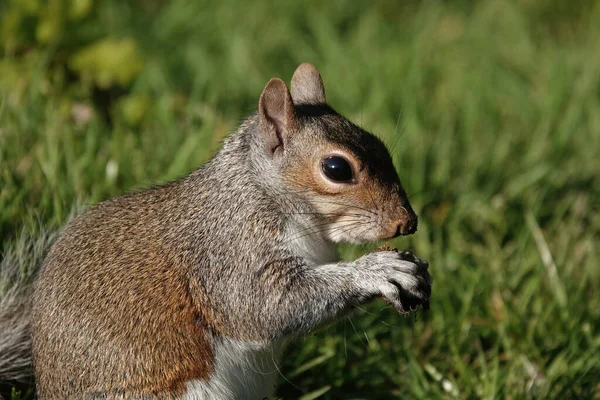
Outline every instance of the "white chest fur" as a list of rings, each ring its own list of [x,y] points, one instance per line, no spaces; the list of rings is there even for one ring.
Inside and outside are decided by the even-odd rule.
[[[247,342],[228,339],[222,339],[215,346],[215,369],[210,380],[206,381],[197,380],[188,382],[188,390],[183,399],[188,400],[200,400],[209,399],[213,400],[248,399],[274,399],[276,381],[279,374],[279,369],[278,361],[282,348],[280,344],[269,345],[253,342]]]
[[[297,224],[290,223],[285,232],[286,239],[290,250],[302,257],[315,266],[333,262],[338,259],[336,248],[334,244],[325,240],[323,236],[319,232],[319,227],[308,227]]]
[[[215,369],[209,381],[196,380],[188,382],[188,390],[183,399],[192,400],[268,399],[274,399],[276,381],[279,375],[279,357],[283,351],[283,343],[269,344],[225,339],[221,339],[215,345]],[[338,259],[335,245],[324,240],[317,230],[290,224],[287,229],[285,235],[290,250],[314,266],[330,263]]]

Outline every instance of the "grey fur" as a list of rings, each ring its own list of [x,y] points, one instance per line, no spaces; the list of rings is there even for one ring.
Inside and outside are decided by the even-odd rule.
[[[46,253],[56,236],[56,231],[46,230],[34,233],[30,230],[24,230],[13,245],[1,256],[0,265],[0,381],[16,381],[29,379],[33,376],[31,349],[29,336],[30,330],[31,296],[33,289],[33,280]]]

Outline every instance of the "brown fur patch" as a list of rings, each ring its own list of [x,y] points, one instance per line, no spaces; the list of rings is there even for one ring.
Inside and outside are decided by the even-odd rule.
[[[41,398],[79,397],[100,393],[113,397],[152,396],[168,397],[183,394],[189,379],[207,379],[213,369],[214,357],[208,328],[203,322],[189,293],[189,278],[180,261],[160,236],[160,222],[152,218],[154,208],[149,206],[143,219],[125,197],[119,204],[105,203],[90,210],[72,224],[57,241],[41,271],[37,285],[32,331],[38,392]]]

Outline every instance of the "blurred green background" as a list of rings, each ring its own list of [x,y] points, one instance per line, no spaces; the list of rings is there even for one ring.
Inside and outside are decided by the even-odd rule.
[[[435,281],[430,313],[404,318],[377,302],[314,334],[296,341],[282,362],[279,395],[285,398],[423,398],[427,399],[480,398],[600,398],[600,56],[600,2],[551,0],[429,1],[302,1],[104,0],[2,0],[0,4],[0,240],[4,249],[11,246],[24,225],[61,226],[75,203],[93,204],[106,198],[182,176],[209,158],[244,116],[255,110],[262,88],[273,75],[288,81],[297,65],[311,61],[322,73],[330,105],[390,144],[402,181],[421,220],[417,235],[392,242],[396,247],[411,248],[430,262]],[[371,248],[342,247],[343,258],[354,258]]]

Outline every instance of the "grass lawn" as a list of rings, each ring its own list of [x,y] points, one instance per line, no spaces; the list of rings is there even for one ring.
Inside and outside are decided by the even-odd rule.
[[[186,175],[213,154],[224,136],[256,107],[262,88],[273,75],[288,81],[300,62],[314,63],[322,73],[330,105],[389,143],[404,186],[420,219],[417,235],[392,241],[393,246],[412,249],[428,261],[435,281],[430,312],[403,318],[378,301],[333,325],[296,341],[282,362],[279,395],[287,399],[394,398],[450,399],[481,398],[591,399],[600,397],[600,5],[593,1],[530,0],[361,2],[357,1],[236,1],[174,0],[163,6],[159,0],[49,2],[8,0],[0,4],[0,242],[5,250],[11,247],[22,230],[37,226],[60,227],[76,203],[92,204],[113,196]],[[341,247],[341,257],[353,259],[375,247]]]

